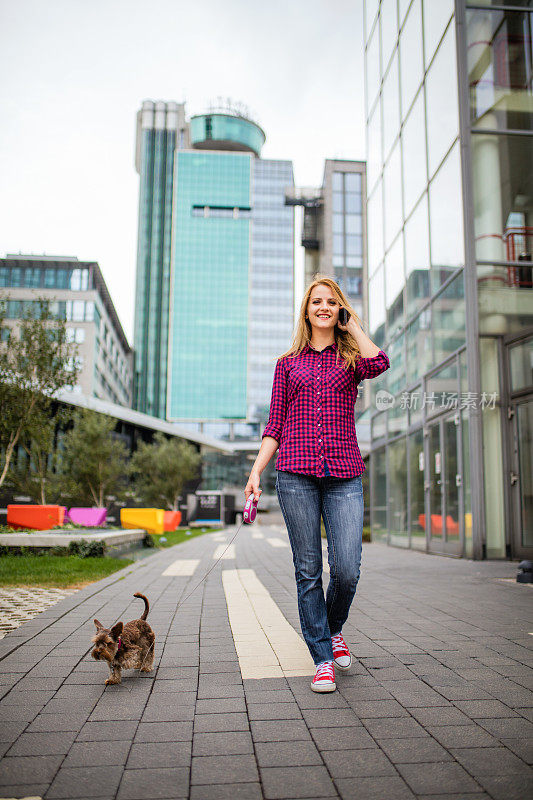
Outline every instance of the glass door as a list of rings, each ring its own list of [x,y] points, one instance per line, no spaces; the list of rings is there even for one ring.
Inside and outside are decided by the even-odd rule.
[[[460,498],[461,472],[459,463],[461,454],[460,441],[458,441],[459,415],[454,415],[443,420],[443,449],[444,453],[443,464],[443,489],[445,512],[443,526],[446,543],[455,551],[460,541]]]
[[[455,413],[432,422],[427,429],[427,437],[428,455],[426,477],[426,530],[430,552],[461,556],[464,548],[464,515],[462,487],[463,481],[463,460],[461,430],[461,414]]]
[[[533,559],[533,397],[528,396],[520,402],[516,402],[511,405],[510,413],[513,432],[512,441],[510,484],[513,525],[512,548],[514,557]]]
[[[428,492],[429,512],[426,516],[426,534],[429,540],[429,550],[440,552],[443,535],[443,503],[442,480],[442,452],[440,422],[438,421],[430,426],[428,439],[429,449],[429,456],[427,464],[428,478],[426,485]]]

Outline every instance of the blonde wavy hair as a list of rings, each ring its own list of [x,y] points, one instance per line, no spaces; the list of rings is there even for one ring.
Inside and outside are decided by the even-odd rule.
[[[343,293],[336,281],[326,275],[316,274],[305,292],[301,305],[298,319],[290,348],[279,357],[296,357],[311,341],[312,329],[310,322],[306,319],[307,309],[312,291],[316,286],[323,285],[329,287],[339,304],[344,307],[362,328],[361,321],[351,305],[349,300]],[[334,331],[334,335],[337,348],[337,363],[340,356],[345,369],[353,368],[361,356],[359,347],[353,336],[347,331],[343,331],[336,325]]]

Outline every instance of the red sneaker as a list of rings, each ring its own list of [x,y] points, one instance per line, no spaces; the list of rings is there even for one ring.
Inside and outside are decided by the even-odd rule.
[[[332,636],[332,644],[335,666],[341,670],[349,670],[352,664],[352,656],[343,638],[342,634],[339,634]]]
[[[312,690],[316,692],[333,692],[336,688],[334,666],[333,661],[326,661],[316,666],[316,673],[311,685]]]

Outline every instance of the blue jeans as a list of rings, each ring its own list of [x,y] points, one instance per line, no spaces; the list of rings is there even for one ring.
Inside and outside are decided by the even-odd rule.
[[[361,475],[348,479],[331,476],[319,477],[277,470],[276,491],[287,528],[294,562],[301,629],[315,664],[333,659],[331,636],[340,633],[347,618],[356,590],[360,572],[364,502]],[[325,597],[322,585],[323,557],[320,524],[322,515],[327,535],[330,578]]]

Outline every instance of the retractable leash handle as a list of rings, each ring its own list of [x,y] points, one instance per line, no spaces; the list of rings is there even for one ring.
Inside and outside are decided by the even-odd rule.
[[[243,516],[243,522],[250,524],[254,522],[257,514],[257,510],[258,500],[255,499],[253,493],[247,499],[244,507]]]

